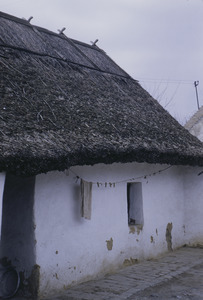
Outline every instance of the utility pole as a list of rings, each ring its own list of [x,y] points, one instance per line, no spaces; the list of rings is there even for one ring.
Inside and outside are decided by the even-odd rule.
[[[199,85],[199,81],[194,81],[194,83],[196,94],[197,101],[198,111],[200,109],[198,95],[197,86]]]

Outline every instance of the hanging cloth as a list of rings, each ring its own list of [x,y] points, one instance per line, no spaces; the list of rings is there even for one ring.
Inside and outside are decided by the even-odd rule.
[[[84,218],[89,220],[91,219],[91,215],[92,199],[92,182],[88,182],[81,179],[80,187],[81,189],[81,196],[82,200],[81,207],[81,214]]]

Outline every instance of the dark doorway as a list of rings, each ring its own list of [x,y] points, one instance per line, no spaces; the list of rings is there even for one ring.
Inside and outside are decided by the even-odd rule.
[[[1,240],[0,249],[1,263],[6,264],[10,264],[15,267],[17,271],[21,273],[24,281],[31,276],[35,263],[35,254],[34,215],[33,211],[34,205],[34,197],[35,177],[23,178],[8,174],[7,173],[4,187],[3,200],[2,223]]]

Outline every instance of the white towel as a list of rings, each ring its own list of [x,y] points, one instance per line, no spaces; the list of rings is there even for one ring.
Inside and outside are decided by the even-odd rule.
[[[80,183],[81,191],[81,196],[82,200],[81,207],[81,214],[84,218],[89,220],[91,219],[91,215],[92,199],[92,182],[87,182],[81,179],[81,185]]]

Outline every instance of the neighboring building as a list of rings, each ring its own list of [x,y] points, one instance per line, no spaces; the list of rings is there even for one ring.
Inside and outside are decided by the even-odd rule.
[[[143,259],[153,257],[166,251],[170,251],[185,244],[203,243],[203,220],[202,216],[203,202],[202,168],[203,164],[203,150],[202,143],[185,129],[173,118],[133,79],[110,59],[103,50],[68,38],[63,34],[57,34],[6,14],[0,12],[0,136],[0,172],[1,199],[3,202],[1,240],[1,259],[10,261],[21,274],[22,287],[27,288],[31,294],[38,294],[41,298],[66,289],[70,286]]]
[[[185,125],[185,128],[189,130],[191,134],[192,134],[202,141],[203,141],[203,105],[190,119]]]

